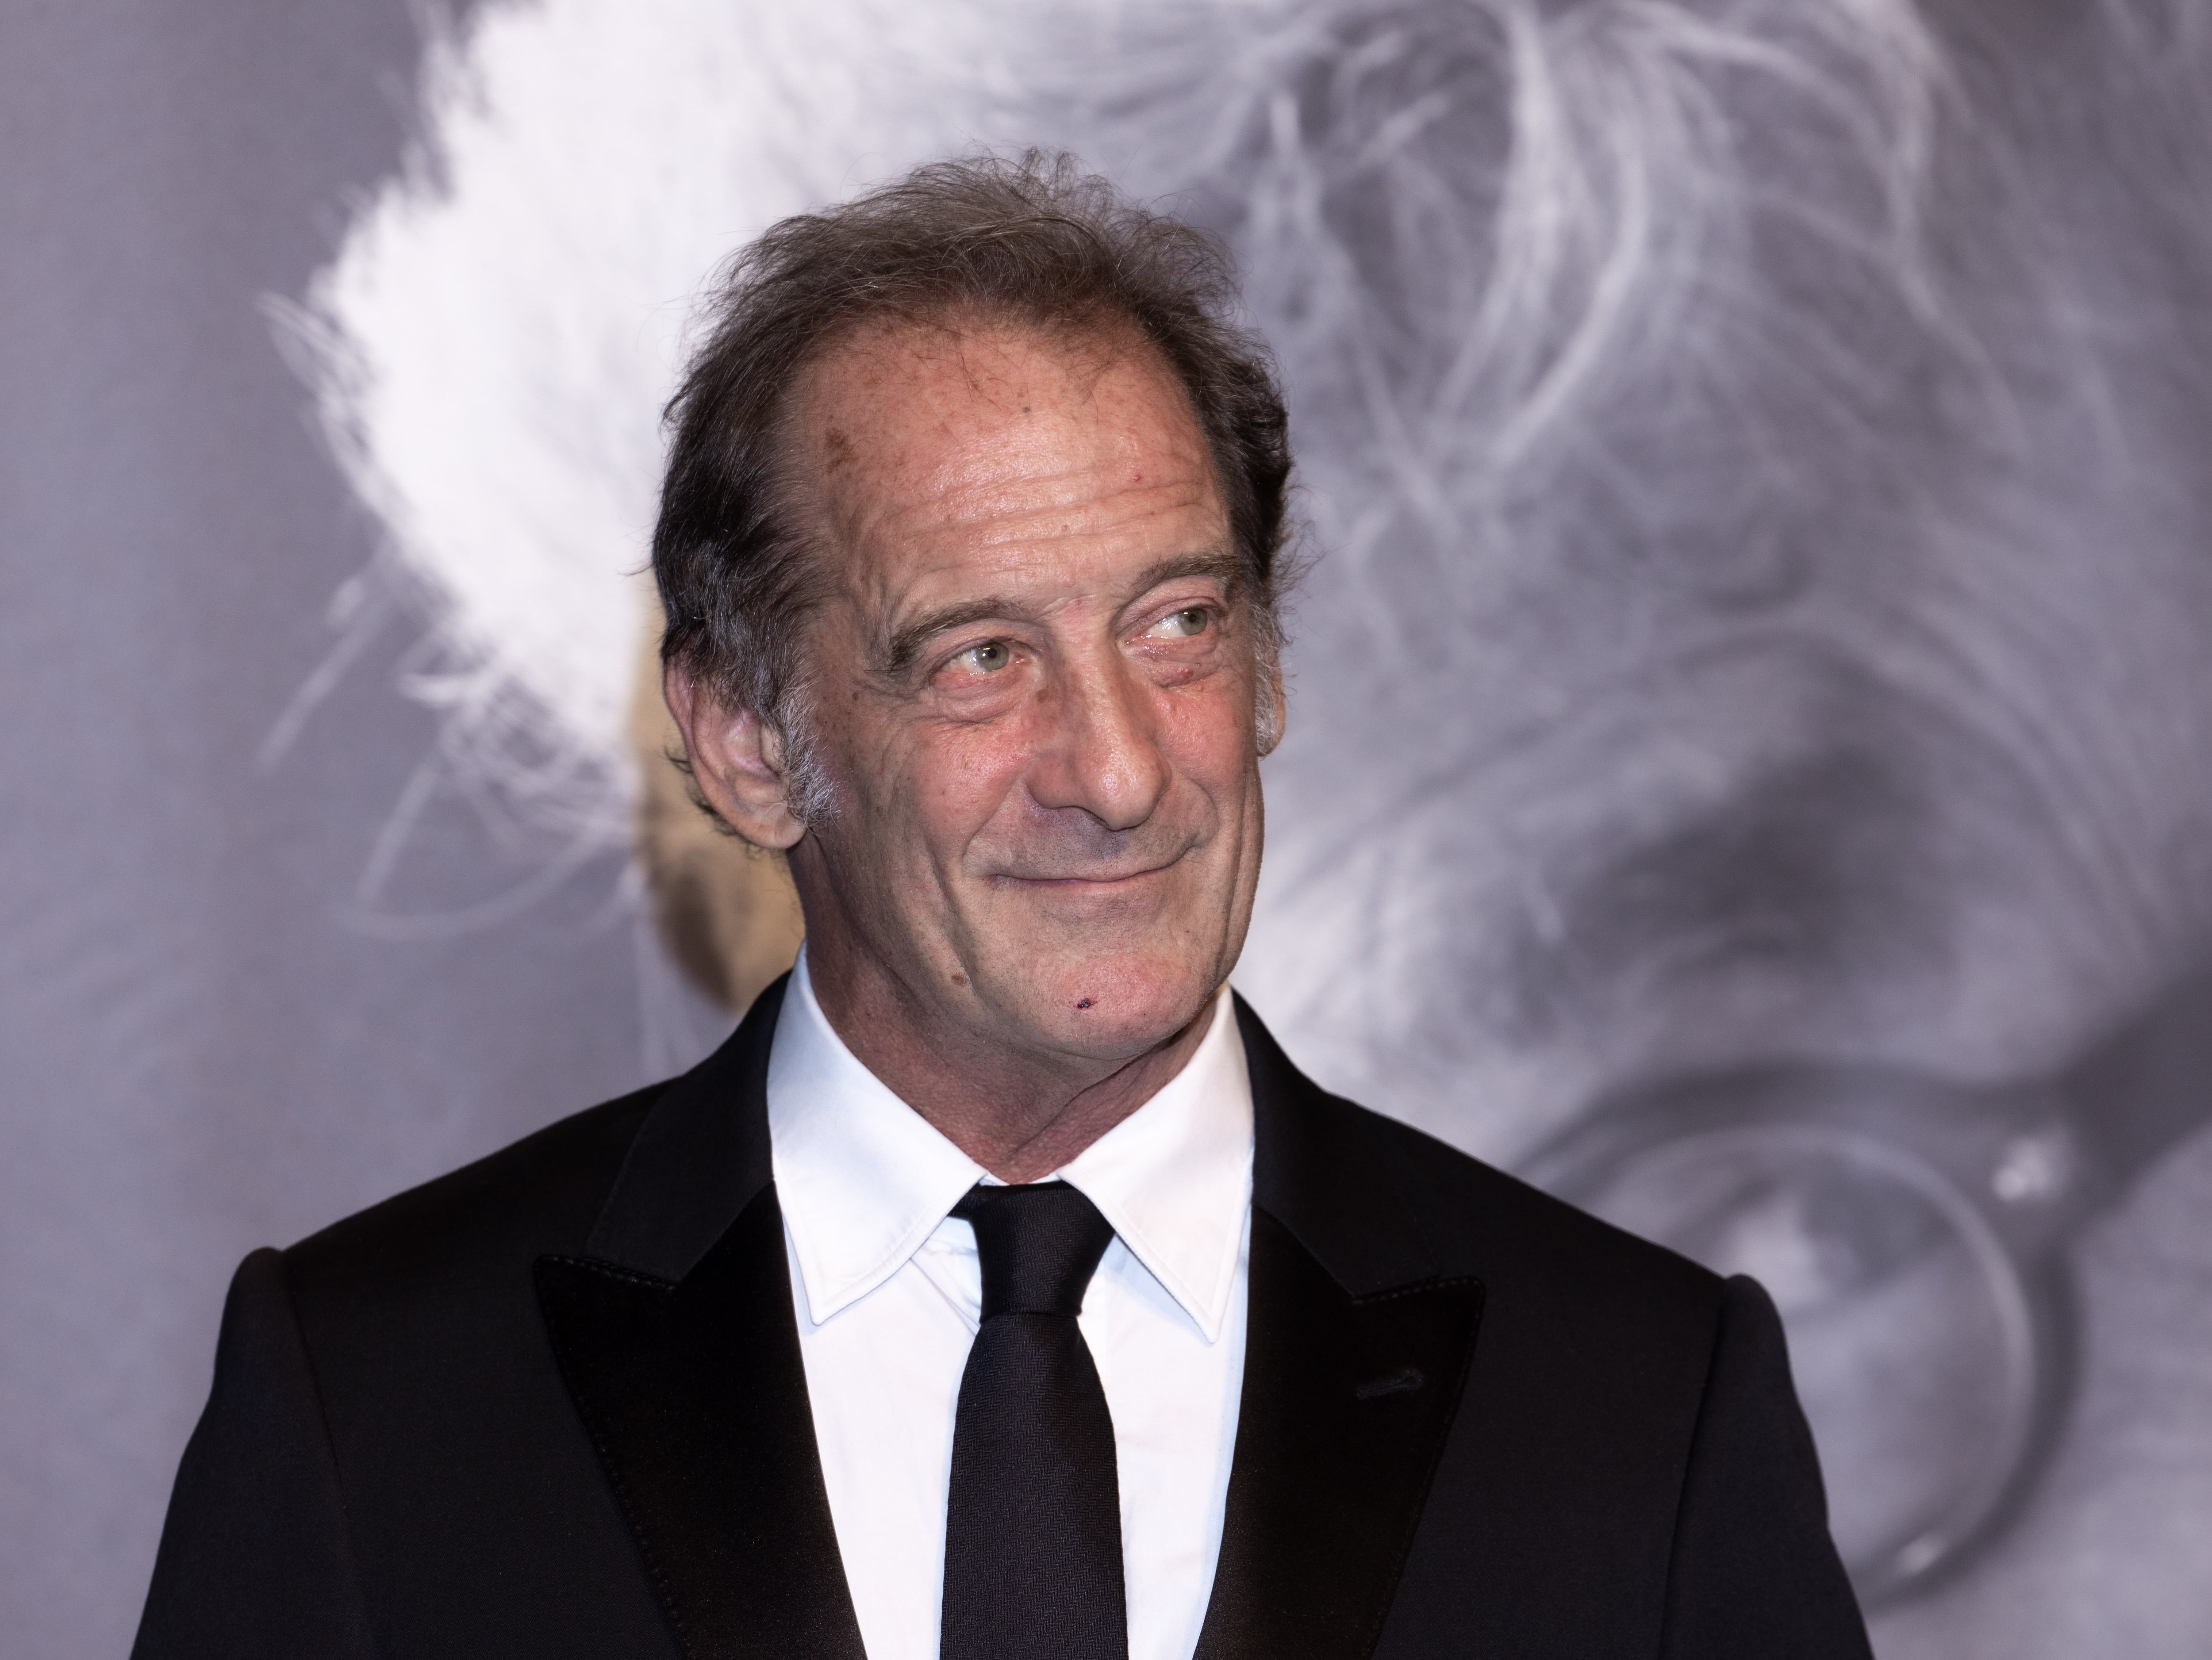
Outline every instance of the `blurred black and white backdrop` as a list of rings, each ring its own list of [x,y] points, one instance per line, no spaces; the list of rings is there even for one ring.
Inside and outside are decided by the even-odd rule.
[[[964,147],[1063,146],[1227,239],[1291,388],[1311,571],[1295,608],[1290,736],[1269,764],[1270,862],[1239,984],[1322,1080],[1776,1291],[1884,1660],[2201,1656],[2212,1642],[2212,6],[2199,0],[1085,0],[1046,9],[1005,0],[499,0],[448,12],[391,0],[15,0],[0,21],[0,1631],[26,1660],[125,1650],[234,1262],[687,1061],[726,1027],[661,948],[631,844],[641,763],[632,732],[658,431],[691,301],[719,259],[775,218]]]

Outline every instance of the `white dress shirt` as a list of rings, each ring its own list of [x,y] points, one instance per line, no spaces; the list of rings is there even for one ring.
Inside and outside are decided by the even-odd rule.
[[[830,1511],[862,1638],[871,1660],[935,1660],[939,1648],[946,1506],[958,1385],[980,1316],[981,1271],[970,1226],[947,1213],[986,1172],[869,1072],[832,1029],[815,997],[802,952],[779,1016],[766,1081],[774,1176],[785,1223],[804,1366]],[[1241,1037],[1224,989],[1206,1035],[1182,1071],[1150,1100],[1055,1174],[1087,1196],[1116,1231],[1087,1292],[1079,1321],[1112,1415],[1117,1456],[1131,1660],[1189,1660],[1214,1578],[1237,1415],[1244,1349],[1253,1111]]]

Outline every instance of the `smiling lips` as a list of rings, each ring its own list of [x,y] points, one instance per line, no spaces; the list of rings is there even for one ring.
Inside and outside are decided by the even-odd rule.
[[[975,874],[987,882],[1012,882],[1069,892],[1114,889],[1172,870],[1211,839],[1199,827],[1170,827],[1156,818],[1152,822],[1104,835],[1068,835],[1058,826],[1049,833],[1010,838],[984,855],[992,863]]]
[[[998,873],[991,880],[1017,881],[1031,886],[1071,889],[1116,887],[1133,882],[1145,876],[1159,874],[1172,869],[1180,859],[1117,875],[1027,875],[1009,872]]]

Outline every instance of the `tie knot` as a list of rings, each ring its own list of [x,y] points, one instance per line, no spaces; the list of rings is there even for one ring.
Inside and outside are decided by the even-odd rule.
[[[1062,1181],[1024,1185],[975,1185],[951,1212],[973,1225],[981,1261],[982,1285],[981,1318],[986,1321],[1002,1314],[1078,1315],[1090,1280],[1114,1235],[1112,1227],[1082,1193]]]

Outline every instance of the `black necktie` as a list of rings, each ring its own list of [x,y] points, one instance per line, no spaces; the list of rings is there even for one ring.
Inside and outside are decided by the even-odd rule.
[[[1026,1186],[975,1186],[952,1212],[974,1226],[982,1269],[981,1322],[961,1378],[948,1499],[940,1660],[1127,1660],[1127,1618],[1113,1424],[1096,1368],[1076,1320],[1086,1287],[1114,1231],[1080,1191],[1059,1182]]]

